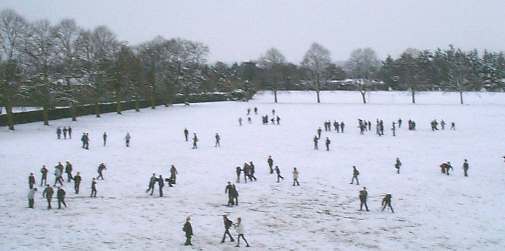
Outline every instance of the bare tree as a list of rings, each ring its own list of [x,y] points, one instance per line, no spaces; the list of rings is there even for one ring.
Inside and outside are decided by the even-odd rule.
[[[55,40],[56,38],[55,44],[57,51],[58,62],[61,66],[61,77],[64,79],[66,86],[65,90],[67,99],[66,102],[70,103],[71,111],[72,121],[76,121],[77,113],[77,108],[76,103],[78,103],[79,90],[74,86],[80,78],[80,73],[77,49],[78,44],[77,44],[81,31],[81,30],[73,19],[63,19],[53,29]]]
[[[278,102],[277,95],[278,86],[278,82],[281,77],[281,73],[282,67],[286,62],[286,60],[284,56],[278,49],[274,48],[270,48],[258,61],[259,65],[267,71],[271,78],[272,83],[272,87],[274,95],[274,102],[276,103]]]
[[[356,80],[357,78],[357,85],[360,93],[362,97],[363,103],[366,104],[366,95],[370,81],[371,76],[379,69],[380,63],[374,50],[370,48],[365,48],[363,49],[357,49],[352,51],[351,55],[349,59],[346,63],[346,66],[351,73],[353,78]]]
[[[27,25],[23,17],[19,16],[16,12],[10,9],[5,9],[0,12],[0,63],[1,67],[0,78],[0,100],[5,106],[7,117],[7,122],[9,130],[14,130],[14,126],[15,122],[12,110],[14,98],[19,95],[19,88],[21,84],[20,69],[20,52],[22,47],[23,37]]]
[[[316,43],[313,43],[305,55],[302,62],[302,66],[309,70],[310,76],[313,81],[314,81],[315,85],[317,99],[317,103],[320,103],[320,82],[323,75],[326,69],[331,62],[330,51],[323,47],[323,46]]]

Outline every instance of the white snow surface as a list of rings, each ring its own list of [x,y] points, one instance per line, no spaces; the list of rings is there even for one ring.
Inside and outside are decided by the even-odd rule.
[[[252,247],[248,250],[505,250],[505,244],[505,165],[503,161],[505,136],[505,100],[503,94],[472,93],[464,95],[469,105],[458,105],[459,97],[456,93],[423,93],[418,96],[418,104],[411,105],[409,93],[369,92],[369,104],[361,104],[361,95],[356,92],[321,92],[322,104],[315,104],[315,92],[279,92],[279,104],[273,104],[271,92],[263,92],[249,102],[219,102],[144,109],[140,112],[128,111],[122,115],[104,114],[101,119],[93,116],[80,117],[76,123],[66,119],[51,121],[51,126],[43,126],[41,122],[21,125],[13,132],[0,127],[0,212],[0,250],[236,250],[232,243],[219,244],[224,230],[221,216],[226,212],[234,222],[240,215],[245,225],[246,237]],[[27,209],[28,175],[33,171],[39,183],[41,165],[46,164],[49,170],[49,182],[54,182],[54,165],[68,159],[83,177],[80,194],[76,196],[70,183],[65,183],[68,208],[47,210],[41,188],[36,195],[35,209]],[[227,199],[224,190],[227,181],[235,181],[235,167],[251,160],[256,164],[257,182],[237,184],[240,206],[231,208],[225,206]],[[165,187],[165,197],[150,196],[144,192],[152,172],[168,177],[171,163],[177,167],[179,173],[176,187]],[[332,140],[331,151],[313,150],[312,140],[316,130],[326,120],[345,121],[346,133],[323,132],[322,138],[328,137]],[[384,119],[387,134],[380,138],[372,132],[361,135],[356,127],[358,117],[374,122],[376,118]],[[106,163],[105,180],[98,183],[98,199],[89,198],[91,180],[100,161]],[[183,224],[186,216],[191,216],[194,232],[193,247],[184,247]],[[456,123],[457,130],[431,131],[428,124],[434,118]],[[279,184],[268,171],[267,159],[270,154],[286,179]],[[260,116],[271,112],[273,108],[281,118],[281,126],[261,125]],[[359,211],[358,192],[364,186],[368,187],[370,212]],[[184,141],[183,132],[185,126],[200,137],[199,149],[192,151],[190,143]],[[72,140],[56,140],[55,127],[71,125],[74,131]],[[384,193],[392,193],[395,213],[380,211],[380,203]],[[80,148],[81,132],[90,132],[91,144],[89,152]],[[396,138],[391,136],[391,122],[401,117],[405,121]],[[439,165],[450,160],[455,169],[451,176],[441,175]],[[292,167],[299,168],[301,187],[291,187]],[[254,123],[247,125],[245,113],[247,108],[256,106],[261,115],[251,115]],[[360,171],[360,186],[349,184],[354,164]],[[470,164],[469,177],[463,177],[461,165],[466,157]],[[409,118],[417,122],[418,131],[408,131],[405,124]],[[400,175],[395,174],[394,159],[399,156],[403,164]],[[218,131],[222,137],[221,148],[214,148],[214,135]],[[128,131],[132,137],[131,148],[125,148],[123,140]],[[102,147],[101,135],[105,130],[109,136],[108,146]],[[243,127],[238,126],[238,117],[244,117]]]

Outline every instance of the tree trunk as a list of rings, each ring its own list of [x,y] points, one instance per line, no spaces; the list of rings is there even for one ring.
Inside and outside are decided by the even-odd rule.
[[[463,90],[459,90],[459,100],[460,104],[463,104]]]
[[[100,112],[100,106],[99,102],[95,102],[95,113],[97,118],[101,117]]]
[[[360,91],[360,93],[362,97],[363,104],[364,104],[368,103],[366,101],[366,92],[364,91]]]
[[[72,121],[77,121],[76,116],[77,118],[77,108],[74,102],[72,102],[71,105],[71,113]]]
[[[278,102],[277,95],[277,89],[275,89],[273,90],[274,94],[274,103],[277,103]]]
[[[316,89],[317,103],[320,103],[320,85],[319,76],[317,76],[316,79]]]
[[[415,104],[416,103],[415,96],[415,91],[412,87],[411,91],[412,103]]]
[[[9,101],[5,106],[6,110],[7,118],[7,123],[9,130],[14,130],[14,115],[12,111],[12,106]]]
[[[44,125],[49,125],[48,118],[48,107],[49,106],[45,105],[44,104],[42,112]]]
[[[139,100],[137,99],[135,99],[135,110],[136,112],[140,112],[139,104]]]

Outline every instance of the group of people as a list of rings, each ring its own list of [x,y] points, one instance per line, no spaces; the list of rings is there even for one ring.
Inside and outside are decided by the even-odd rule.
[[[358,197],[360,202],[360,207],[359,211],[362,211],[364,206],[366,211],[370,211],[369,210],[367,203],[368,197],[368,191],[366,187],[363,187],[363,189],[359,191]],[[382,211],[384,211],[387,207],[392,211],[390,212],[394,213],[394,210],[391,204],[392,195],[390,194],[386,194],[383,198],[381,205],[382,205]],[[354,165],[353,167],[351,184],[354,184],[354,181],[356,181],[356,185],[359,185],[359,181],[358,177],[360,174],[359,170]],[[398,157],[397,160],[399,161]]]
[[[324,126],[324,130],[327,131],[332,131],[332,124],[334,128],[334,130],[338,133],[344,133],[345,125],[343,121],[341,122],[334,121],[333,124],[330,120],[323,122]]]
[[[58,209],[61,209],[61,205],[67,206],[65,200],[66,192],[63,188],[65,181],[63,177],[63,172],[67,173],[67,183],[74,182],[74,190],[75,194],[79,194],[82,178],[79,171],[74,175],[72,174],[73,170],[72,164],[67,160],[65,166],[60,162],[54,167],[54,174],[55,178],[53,186],[47,183],[47,176],[49,171],[44,164],[40,170],[41,175],[40,182],[40,187],[45,186],[42,196],[47,200],[48,205],[47,209],[52,209],[51,204],[55,188],[57,189]],[[36,179],[33,173],[30,173],[28,180],[29,189],[28,196],[28,202],[29,208],[34,208],[35,194],[38,190],[35,186],[36,184]],[[96,197],[97,192],[96,187],[98,178],[103,180],[103,172],[106,168],[105,164],[101,163],[97,170],[98,176],[92,178],[91,187],[91,193],[90,197]]]
[[[321,137],[321,133],[322,129],[320,128],[318,128],[316,132],[317,133],[314,137],[313,140],[314,146],[314,150],[318,150],[319,148],[319,141]],[[329,151],[330,149],[331,139],[330,141],[329,137],[326,137],[325,143],[326,151]]]
[[[67,139],[67,134],[69,139],[73,138],[72,137],[72,129],[69,125],[68,127],[64,126],[62,130],[61,127],[57,127],[56,131],[57,137],[57,139],[61,139],[62,134],[63,135],[63,139]]]
[[[430,123],[432,131],[437,131],[439,130],[438,125],[440,125],[441,129],[444,130],[445,130],[446,124],[447,123],[443,120],[440,121],[440,123],[435,119],[430,122]],[[450,130],[456,130],[455,126],[455,122],[451,122],[450,126]]]
[[[446,161],[448,162],[445,162],[440,165],[442,175],[443,174],[450,175],[450,171],[453,171],[454,169],[450,161]],[[464,159],[464,163],[463,163],[462,167],[464,174],[465,177],[468,177],[469,164],[467,159]]]
[[[170,172],[170,178],[168,178],[164,179],[162,175],[157,176],[154,172],[149,180],[149,181],[147,190],[145,192],[150,194],[152,196],[154,192],[156,183],[158,184],[159,192],[159,196],[163,198],[163,189],[165,185],[165,181],[167,183],[169,187],[174,187],[172,186],[176,184],[176,178],[178,173],[177,170],[174,165],[171,165]]]
[[[242,169],[239,165],[235,168],[236,174],[237,179],[236,180],[237,183],[240,183],[240,179],[241,173],[243,173],[244,181],[244,183],[247,183],[248,178],[250,182],[255,181],[257,181],[257,178],[255,176],[255,166],[253,162],[251,160],[249,163],[245,162],[244,162],[243,167]]]

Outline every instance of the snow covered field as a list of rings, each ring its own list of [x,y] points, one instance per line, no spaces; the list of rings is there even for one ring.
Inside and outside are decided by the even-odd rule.
[[[228,102],[193,104],[189,107],[177,105],[169,108],[144,109],[139,113],[128,111],[124,115],[106,114],[100,119],[91,116],[81,117],[77,123],[66,119],[53,121],[48,128],[39,123],[19,125],[14,133],[0,127],[0,212],[0,250],[191,250],[183,246],[184,234],[181,230],[186,216],[191,215],[194,230],[193,249],[210,250],[236,250],[232,243],[219,244],[224,230],[221,215],[226,212],[234,222],[241,215],[246,228],[246,237],[254,250],[505,250],[505,193],[505,165],[501,156],[505,155],[505,94],[472,93],[465,96],[468,105],[458,105],[458,94],[424,93],[418,96],[418,104],[411,106],[409,93],[378,92],[369,94],[369,104],[363,106],[359,92],[322,92],[322,104],[316,104],[314,92],[280,92],[278,104],[273,104],[271,93],[258,94],[251,102]],[[40,189],[36,197],[34,210],[27,209],[28,174],[34,172],[39,182],[41,164],[46,164],[50,170],[49,181],[54,182],[53,170],[58,161],[70,161],[83,177],[82,194],[75,196],[71,185],[66,183],[68,209],[48,211]],[[251,160],[256,164],[257,183],[238,184],[240,207],[225,207],[227,199],[224,190],[227,181],[235,181],[235,167]],[[312,150],[312,138],[325,119],[343,121],[348,125],[344,134],[322,132],[332,140],[331,152]],[[144,194],[150,175],[154,172],[168,177],[170,164],[176,165],[179,173],[177,185],[173,188],[165,187],[165,198]],[[356,125],[358,117],[374,122],[376,118],[384,119],[387,134],[381,138],[372,133],[360,135]],[[89,199],[90,181],[100,161],[106,163],[105,180],[98,183],[98,199]],[[457,130],[432,132],[428,124],[433,118],[456,122]],[[270,112],[274,107],[281,119],[281,126],[261,125],[260,116]],[[266,160],[270,154],[286,179],[278,184],[268,170]],[[368,187],[370,212],[359,212],[358,193],[362,186]],[[185,142],[182,131],[186,127],[200,136],[199,149],[192,151],[190,143]],[[56,140],[55,127],[71,125],[74,130],[73,140]],[[253,117],[253,123],[238,127],[237,119],[256,105],[261,114]],[[392,193],[395,214],[380,211],[380,202],[385,193]],[[91,144],[89,152],[80,148],[80,132],[90,132]],[[390,135],[391,121],[403,117],[404,123],[396,138]],[[443,176],[438,165],[449,160],[455,168],[454,175]],[[291,187],[291,171],[293,167],[299,168],[301,187]],[[353,164],[360,170],[360,186],[350,185]],[[397,176],[393,167],[396,156],[403,160],[402,173]],[[461,167],[464,157],[470,161],[469,177],[464,177]],[[132,135],[132,148],[124,147],[123,138],[127,131]],[[417,121],[417,131],[405,130],[408,118]],[[218,131],[222,137],[221,148],[214,148],[214,135]],[[101,135],[106,130],[109,135],[108,147],[101,146]]]

